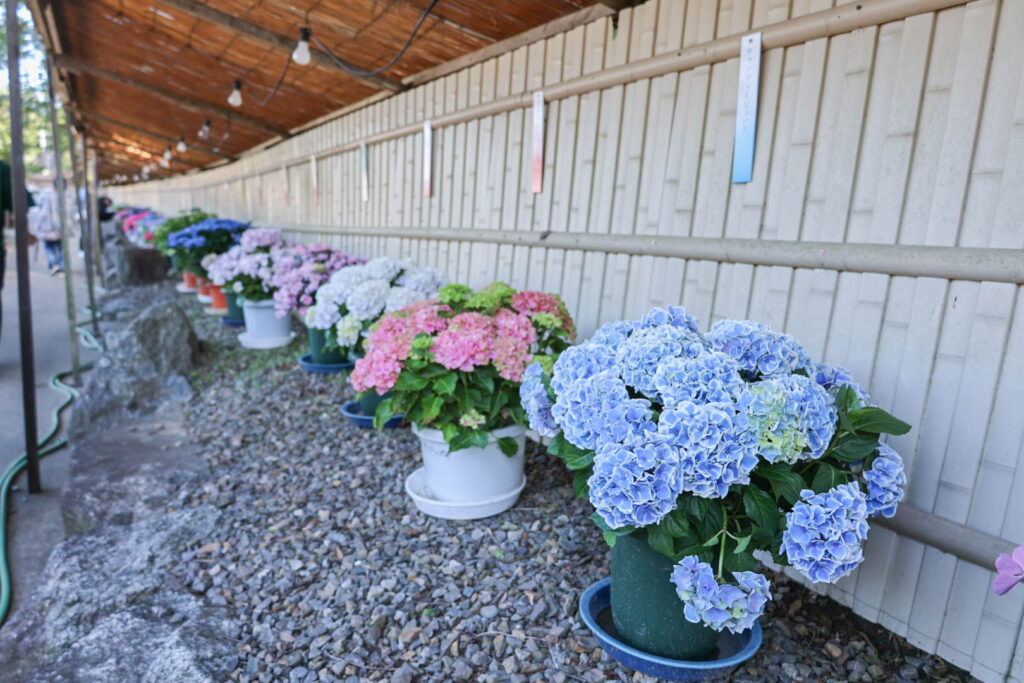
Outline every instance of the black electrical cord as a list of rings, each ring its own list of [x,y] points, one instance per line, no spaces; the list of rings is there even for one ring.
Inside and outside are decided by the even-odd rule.
[[[391,68],[399,61],[411,45],[423,23],[436,5],[441,0],[432,0],[420,16],[410,36],[398,54],[384,66],[374,70],[366,70],[355,67],[341,60],[313,34],[311,38],[339,67],[353,75],[362,77],[379,75]]]
[[[278,80],[270,93],[260,104],[261,107],[265,107],[273,98],[279,90],[288,72],[292,59],[290,54],[287,59],[283,70]]]
[[[231,131],[231,112],[229,108],[226,113],[226,117],[227,123],[226,130],[224,134],[221,139],[216,146],[212,147],[212,150],[219,153],[223,144],[227,140],[230,135]]]

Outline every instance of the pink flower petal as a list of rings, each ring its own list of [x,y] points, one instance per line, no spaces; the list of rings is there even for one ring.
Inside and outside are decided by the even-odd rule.
[[[1018,576],[1009,576],[1005,574],[997,574],[995,578],[993,579],[992,588],[995,594],[1000,596],[1004,595],[1022,580],[1024,580],[1024,577]]]
[[[1012,553],[1012,557],[1013,561],[1017,564],[1020,572],[1024,572],[1024,545],[1015,548]]]

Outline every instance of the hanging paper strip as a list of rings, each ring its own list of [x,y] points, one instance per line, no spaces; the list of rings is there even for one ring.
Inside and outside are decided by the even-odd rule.
[[[732,183],[748,183],[752,178],[756,130],[761,54],[761,32],[744,36],[741,40],[741,50],[739,70],[735,133],[732,176]]]
[[[425,120],[423,126],[423,196],[430,197],[432,193],[432,125],[430,120]]]
[[[263,178],[262,174],[257,176],[257,190],[259,206],[262,211],[264,205],[263,184]]]
[[[283,187],[285,204],[290,205],[291,198],[290,189],[290,179],[287,165],[282,165],[281,170],[284,178]]]
[[[361,141],[360,146],[361,185],[362,195],[362,202],[368,202],[369,198],[368,158],[368,151],[365,141]]]
[[[545,132],[544,124],[545,118],[545,103],[542,90],[533,94],[533,132],[532,151],[532,193],[541,193],[543,189],[544,146]]]
[[[311,155],[310,160],[310,174],[314,205],[318,205],[319,196],[318,187],[318,167],[316,155]]]

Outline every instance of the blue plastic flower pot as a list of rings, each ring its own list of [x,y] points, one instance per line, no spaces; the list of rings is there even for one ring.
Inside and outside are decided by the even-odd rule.
[[[733,634],[727,631],[718,634],[716,645],[709,658],[701,661],[691,661],[658,656],[640,650],[624,642],[617,631],[611,613],[611,579],[605,578],[590,586],[579,599],[581,618],[597,639],[602,649],[618,662],[638,672],[667,680],[688,681],[703,681],[724,678],[736,667],[754,656],[762,644],[762,629],[756,622],[753,628],[740,634]]]
[[[344,416],[356,425],[362,428],[372,428],[374,417],[372,413],[368,415],[362,412],[360,405],[358,401],[348,401],[342,405],[341,410]],[[404,418],[404,415],[394,415],[384,426],[385,429],[390,429],[398,426]]]
[[[298,358],[299,365],[308,372],[315,374],[334,374],[351,370],[354,364],[350,361],[339,363],[318,363],[314,361],[311,354],[307,353]]]

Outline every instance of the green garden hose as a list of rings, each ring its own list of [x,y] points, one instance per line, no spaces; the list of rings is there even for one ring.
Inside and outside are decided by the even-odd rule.
[[[0,627],[5,622],[9,609],[11,597],[11,583],[7,559],[6,533],[7,523],[7,500],[12,483],[27,463],[27,455],[23,454],[5,470],[0,477]],[[63,448],[68,443],[66,437],[54,440],[59,432],[61,423],[61,414],[79,395],[79,391],[63,381],[72,373],[71,369],[51,376],[49,383],[50,388],[64,396],[64,400],[52,413],[52,426],[39,443],[39,457],[43,457]],[[104,346],[81,324],[76,325],[80,343],[84,346],[102,352]],[[82,370],[88,370],[93,364],[82,366]]]

